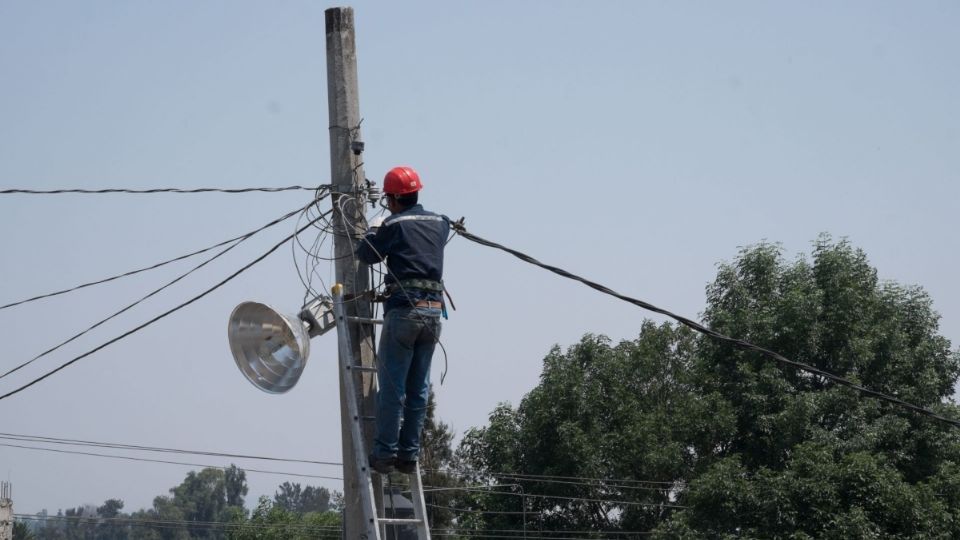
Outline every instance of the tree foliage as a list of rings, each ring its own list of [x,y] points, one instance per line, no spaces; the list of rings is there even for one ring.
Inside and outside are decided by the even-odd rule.
[[[206,539],[245,540],[339,538],[341,520],[338,507],[331,500],[341,500],[342,496],[325,488],[286,483],[278,487],[278,503],[262,497],[249,516],[243,505],[243,498],[248,492],[245,470],[232,466],[226,469],[205,468],[198,472],[190,471],[181,483],[169,490],[170,496],[159,496],[154,499],[152,507],[125,514],[123,500],[109,499],[98,507],[86,505],[68,509],[51,518],[43,511],[28,523],[19,523],[22,537],[40,540],[171,540]]]
[[[26,523],[17,521],[13,525],[13,530],[12,532],[13,540],[33,540],[36,538],[34,534],[30,528]]]
[[[338,511],[311,511],[304,513],[289,510],[265,497],[261,497],[248,520],[241,515],[235,520],[239,526],[231,530],[226,537],[231,540],[304,540],[323,539],[338,540],[341,536],[341,518]]]
[[[279,507],[286,511],[299,514],[311,512],[325,512],[331,509],[331,495],[328,488],[308,486],[302,489],[299,483],[285,482],[279,486],[274,498],[274,505]]]
[[[493,411],[488,426],[467,432],[458,450],[458,459],[475,473],[471,481],[500,486],[503,493],[465,496],[457,504],[470,509],[516,513],[460,516],[460,521],[476,528],[655,532],[663,537],[902,538],[960,538],[960,430],[890,405],[860,396],[855,391],[673,325],[645,322],[637,338],[614,345],[606,338],[589,335],[565,351],[556,348],[546,357],[539,385],[515,408],[505,404]],[[960,410],[948,399],[960,373],[960,356],[938,332],[938,316],[924,290],[881,281],[862,251],[823,236],[815,243],[812,256],[787,262],[778,246],[766,244],[743,249],[735,261],[721,266],[716,279],[708,288],[704,320],[711,328],[958,419]],[[537,478],[510,476],[520,474],[567,478]]]

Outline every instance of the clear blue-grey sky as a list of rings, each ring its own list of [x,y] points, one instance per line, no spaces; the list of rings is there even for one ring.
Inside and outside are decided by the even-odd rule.
[[[682,314],[697,316],[718,262],[734,258],[739,247],[765,240],[781,242],[788,258],[807,251],[819,233],[828,232],[865,249],[882,278],[926,287],[935,301],[945,337],[960,343],[960,289],[956,275],[960,155],[960,5],[955,2],[499,2],[355,2],[367,177],[378,180],[394,164],[410,164],[423,174],[425,206],[467,221],[470,230]],[[315,186],[329,181],[323,2],[311,1],[83,1],[0,1],[0,186],[34,188]],[[317,338],[305,376],[292,392],[278,396],[258,392],[238,374],[226,344],[226,320],[234,305],[249,298],[294,310],[303,296],[289,250],[285,248],[213,295],[0,404],[1,432],[337,461],[340,454],[334,337]],[[234,195],[0,196],[0,304],[157,262],[245,232],[308,202],[309,193]],[[538,382],[541,359],[553,344],[570,345],[587,332],[632,339],[647,313],[489,250],[457,239],[448,248],[446,279],[458,306],[443,330],[450,371],[438,394],[439,416],[461,434],[503,401],[515,403]],[[15,510],[30,513],[122,498],[128,510],[147,507],[191,468],[0,447],[0,476],[14,483]],[[64,339],[190,267],[190,263],[0,312],[3,371]],[[4,392],[201,291],[292,232],[292,224],[270,231],[104,327],[0,382]],[[249,504],[287,479],[340,489],[340,483],[250,473]],[[338,467],[237,462],[241,466],[338,477]],[[227,465],[229,460],[187,457],[196,464]],[[444,359],[438,353],[432,380],[437,384]]]

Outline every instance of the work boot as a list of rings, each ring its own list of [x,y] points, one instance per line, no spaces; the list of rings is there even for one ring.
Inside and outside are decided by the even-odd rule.
[[[396,462],[396,470],[401,473],[410,475],[411,474],[415,474],[417,467],[417,460],[402,460],[398,459]]]
[[[377,472],[383,475],[391,474],[395,468],[396,458],[376,458],[372,453],[369,457],[369,466]]]

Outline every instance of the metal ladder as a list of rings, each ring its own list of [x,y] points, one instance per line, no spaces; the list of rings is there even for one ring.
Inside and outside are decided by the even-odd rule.
[[[419,463],[414,474],[409,475],[414,518],[387,518],[382,515],[383,510],[376,507],[372,474],[368,464],[368,453],[365,445],[360,422],[374,417],[361,415],[359,403],[360,396],[354,376],[367,372],[372,373],[376,376],[376,368],[356,365],[353,357],[350,336],[350,323],[381,324],[380,320],[366,319],[347,316],[343,303],[343,286],[338,284],[332,288],[333,310],[337,329],[340,365],[339,373],[347,393],[355,399],[347,399],[348,413],[351,419],[350,433],[354,450],[353,461],[361,485],[360,496],[365,527],[363,538],[369,540],[383,540],[386,535],[386,525],[411,525],[415,527],[418,540],[430,540],[430,535]]]

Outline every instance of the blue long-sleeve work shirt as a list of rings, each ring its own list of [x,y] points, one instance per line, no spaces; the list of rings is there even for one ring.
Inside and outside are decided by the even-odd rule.
[[[358,258],[369,265],[386,260],[388,272],[385,281],[386,286],[414,278],[442,282],[443,268],[443,254],[450,226],[449,218],[424,210],[422,205],[417,204],[401,212],[391,215],[379,228],[366,234],[356,251]],[[442,293],[406,287],[402,288],[395,287],[385,303],[385,312],[400,306],[408,307],[421,300],[442,301]]]

